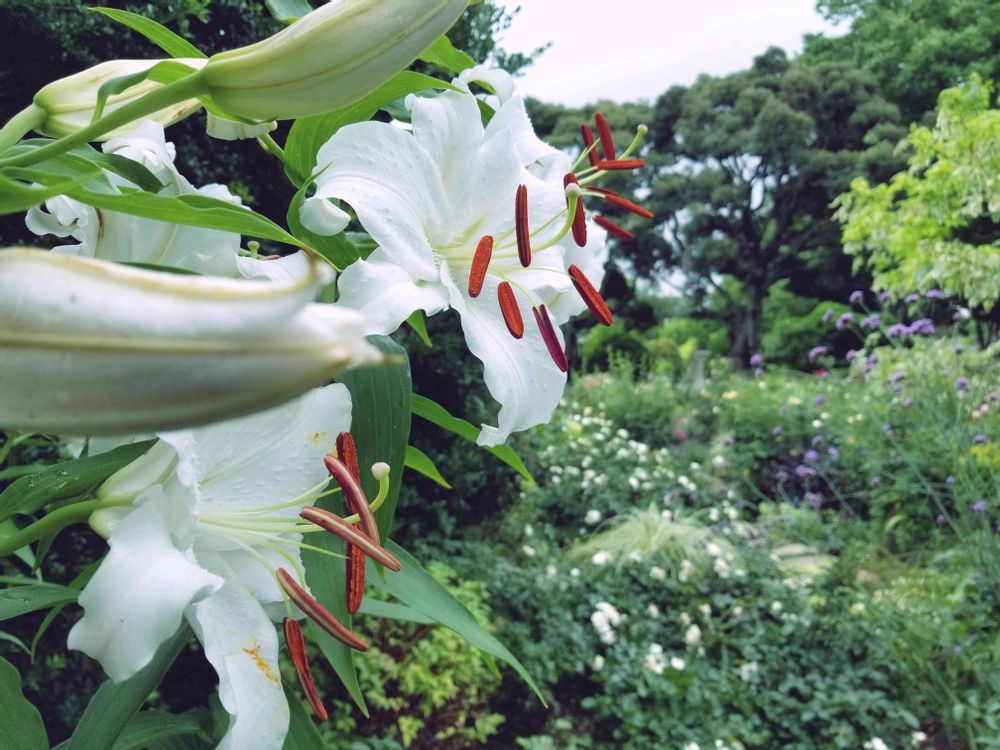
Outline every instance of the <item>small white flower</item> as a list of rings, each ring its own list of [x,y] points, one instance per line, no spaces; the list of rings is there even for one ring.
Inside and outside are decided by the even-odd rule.
[[[681,568],[678,574],[678,580],[683,583],[687,583],[694,570],[694,565],[690,560],[684,559],[681,563]]]
[[[528,557],[535,557],[536,553],[535,549],[529,545],[523,545],[522,550],[523,554]]]
[[[550,564],[546,565],[545,570],[547,577],[555,577],[557,574],[557,568],[554,564]]]
[[[717,522],[720,517],[720,513],[718,509],[713,507],[709,512],[709,519],[713,522]]]
[[[706,552],[711,556],[716,557],[720,557],[722,554],[722,550],[717,544],[713,542],[709,542],[706,546]]]
[[[729,507],[725,510],[728,520],[735,521],[738,517],[738,512],[733,507]]]
[[[661,511],[661,518],[664,522],[668,523],[672,522],[673,515],[671,510],[667,509]],[[667,495],[663,499],[668,500],[669,499]]]
[[[815,429],[819,429],[823,427],[823,421],[819,419],[815,419],[811,422],[811,426]]]
[[[918,747],[927,741],[928,737],[925,732],[919,731],[914,731],[911,736],[911,745],[914,747]]]
[[[700,643],[702,635],[700,627],[696,624],[691,624],[687,629],[684,639],[686,644],[690,647],[694,647]]]
[[[575,567],[570,570],[570,576],[574,578],[575,578],[579,577],[580,573],[580,569]]]
[[[593,555],[591,559],[592,564],[599,566],[603,566],[609,562],[611,558],[609,554],[605,551],[599,551]]]
[[[747,682],[751,681],[758,671],[758,664],[754,661],[743,663],[739,668],[739,677],[743,682]]]
[[[679,616],[679,620],[682,625],[687,626],[691,624],[692,620],[691,616],[686,612],[682,612]]]
[[[534,532],[533,525],[527,524],[524,528],[524,534],[527,538],[533,536]]]
[[[591,509],[587,511],[584,520],[589,525],[594,525],[600,522],[602,518],[602,515],[600,511],[595,509]]]
[[[594,656],[591,664],[593,671],[601,671],[605,664],[605,658],[599,654]]]
[[[646,610],[647,615],[652,618],[655,619],[659,618],[661,613],[658,607],[654,604],[650,604]]]
[[[730,567],[728,562],[721,558],[717,558],[713,566],[715,573],[721,578],[728,578],[730,571]]]
[[[683,750],[701,750],[700,745],[694,742],[691,742],[684,746]]]
[[[655,566],[650,569],[650,576],[657,580],[664,580],[666,576],[666,572],[662,567]]]
[[[891,750],[882,739],[875,737],[864,743],[863,748],[866,750]]]
[[[732,613],[733,618],[737,618],[741,617],[743,613],[743,608],[738,605],[733,608]]]
[[[770,604],[769,610],[774,614],[779,614],[783,609],[783,604],[779,601],[775,601]]]
[[[705,618],[710,617],[712,611],[710,605],[706,603],[706,604],[699,605],[698,609]]]
[[[679,671],[684,671],[686,664],[685,660],[679,657],[675,656],[670,659],[670,665],[674,670]]]

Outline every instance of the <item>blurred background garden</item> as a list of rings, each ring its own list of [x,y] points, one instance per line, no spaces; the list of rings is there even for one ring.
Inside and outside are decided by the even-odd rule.
[[[314,660],[332,718],[322,729],[329,748],[719,749],[935,748],[945,750],[1000,747],[1000,282],[1000,116],[994,84],[1000,72],[1000,3],[996,0],[819,0],[817,11],[837,32],[807,35],[796,54],[765,45],[747,69],[670,86],[653,100],[592,102],[580,107],[528,100],[538,136],[566,150],[578,149],[579,124],[603,111],[620,141],[629,142],[636,123],[648,125],[644,169],[618,178],[655,216],[645,224],[612,216],[635,236],[614,241],[603,290],[617,321],[607,329],[579,320],[567,328],[572,382],[552,423],[511,439],[516,456],[484,452],[418,417],[410,440],[437,468],[406,475],[395,535],[517,655],[540,685],[549,706],[450,631],[419,622],[359,619],[357,628],[378,645],[358,661],[369,717]],[[0,51],[0,121],[14,115],[44,83],[105,59],[154,56],[152,45],[78,3],[0,1],[6,43]],[[96,662],[63,648],[72,617],[5,621],[0,651],[22,670],[27,697],[42,711],[53,744],[67,737],[103,676]],[[257,144],[194,138],[204,123],[191,118],[168,129],[182,171],[197,185],[224,179],[251,207],[280,221],[292,196],[278,163],[257,157]],[[429,346],[406,331],[417,392],[475,424],[493,418],[480,364],[466,350],[455,315],[428,321]],[[263,3],[246,0],[164,0],[106,4],[156,18],[209,52],[256,40],[280,28]],[[547,51],[510,52],[497,42],[516,9],[482,1],[449,35],[457,47],[516,73]],[[219,713],[201,708],[215,689],[215,673],[193,648],[183,654],[156,695],[156,704],[209,728]],[[69,582],[105,543],[82,526],[59,535],[42,564],[47,576]],[[57,455],[44,438],[0,442],[0,486],[44,466]],[[39,242],[16,215],[0,219],[0,246]],[[671,24],[669,2],[628,23]],[[195,733],[150,748],[205,748]]]

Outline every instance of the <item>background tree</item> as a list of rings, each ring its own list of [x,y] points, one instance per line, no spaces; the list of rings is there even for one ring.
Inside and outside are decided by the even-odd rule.
[[[657,216],[654,225],[637,238],[634,261],[637,271],[669,271],[680,266],[688,276],[687,289],[695,298],[716,294],[722,302],[718,315],[729,324],[734,355],[744,362],[758,349],[765,326],[763,308],[769,287],[787,277],[793,293],[829,299],[845,298],[853,284],[849,259],[843,254],[829,205],[857,174],[883,179],[899,167],[892,148],[904,132],[898,125],[898,111],[879,96],[873,78],[849,65],[825,63],[813,67],[790,62],[782,50],[773,48],[756,59],[750,69],[722,77],[701,76],[692,87],[673,87],[660,97],[655,106],[648,204]]]
[[[812,62],[849,62],[870,72],[876,79],[884,96],[900,107],[905,121],[918,121],[934,109],[938,94],[944,89],[956,85],[976,72],[987,80],[1000,79],[1000,0],[824,0],[818,0],[816,9],[832,21],[850,22],[849,32],[838,36],[807,35],[803,59]]]
[[[892,291],[899,299],[912,292],[938,288],[968,304],[979,325],[980,344],[984,346],[997,335],[1000,317],[1000,237],[1000,110],[991,107],[992,86],[975,76],[967,85],[942,92],[935,128],[916,127],[905,141],[912,150],[908,169],[893,176],[890,181],[873,186],[864,178],[853,181],[850,191],[839,198],[838,218],[844,223],[843,236],[846,251],[857,256],[857,266],[869,266],[875,273],[875,287]]]

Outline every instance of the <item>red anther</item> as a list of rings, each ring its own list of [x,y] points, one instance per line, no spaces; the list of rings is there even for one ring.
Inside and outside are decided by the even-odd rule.
[[[359,610],[363,600],[365,589],[366,558],[364,550],[360,547],[353,545],[347,545],[347,551],[345,590],[348,612],[353,615]]]
[[[568,362],[564,351],[559,341],[545,304],[532,308],[535,319],[551,358],[559,370],[565,373],[568,369]]]
[[[368,645],[343,625],[324,607],[298,584],[284,568],[278,568],[277,573],[277,580],[283,591],[298,608],[328,634],[344,643],[350,647],[363,652],[368,650]]]
[[[602,216],[593,216],[594,221],[612,235],[623,240],[628,241],[633,239],[633,234],[627,230]]]
[[[523,319],[512,288],[509,282],[503,281],[498,287],[498,301],[504,320],[511,335],[516,339],[522,339],[524,332],[524,326]]]
[[[607,327],[613,324],[613,316],[604,299],[579,267],[572,263],[568,268],[568,273],[576,289],[592,314],[601,323]]]
[[[585,247],[587,242],[587,236],[586,217],[582,195],[579,196],[572,226],[572,232],[574,240],[579,247]],[[578,180],[575,174],[569,173],[564,176],[564,188],[571,184],[578,184]],[[567,196],[567,206],[570,200]]]
[[[485,235],[480,240],[475,251],[469,275],[468,290],[470,296],[476,298],[481,293],[492,254],[495,239],[490,235]]]
[[[359,515],[364,531],[376,546],[380,545],[379,531],[373,515],[359,481],[342,460],[331,455],[327,455],[324,460],[327,469],[342,488],[347,506],[350,511]]]
[[[356,446],[352,436],[349,432],[341,432],[336,439],[336,444],[337,456],[346,466],[357,481],[360,481],[360,473],[358,457]]]
[[[515,203],[515,219],[516,239],[519,259],[522,267],[528,267],[531,262],[530,232],[528,219],[527,188],[523,183],[517,189]]]
[[[594,120],[598,133],[602,150],[606,160],[616,160],[616,152],[610,128],[603,114],[599,112],[595,114]]]
[[[595,142],[592,129],[585,123],[580,126],[581,133],[585,148],[589,149],[588,156],[591,166],[596,167],[601,158],[598,148],[595,146]]]
[[[384,548],[373,542],[366,534],[358,530],[344,519],[329,511],[312,506],[305,506],[300,512],[300,517],[309,522],[337,536],[362,550],[364,554],[391,570],[397,572],[402,568],[399,560]]]
[[[604,199],[613,205],[645,218],[649,219],[653,218],[652,212],[633,202],[617,195],[605,195]]]
[[[313,710],[320,721],[327,721],[329,716],[316,690],[307,656],[305,644],[300,625],[297,620],[290,618],[285,618],[283,623],[285,639],[289,654],[295,667],[302,688],[308,699]]]
[[[644,160],[640,159],[624,159],[620,160],[603,160],[598,162],[597,168],[602,171],[624,171],[637,169],[644,166]]]

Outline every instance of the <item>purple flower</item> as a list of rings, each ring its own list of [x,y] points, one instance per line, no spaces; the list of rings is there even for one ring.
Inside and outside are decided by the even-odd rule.
[[[762,353],[754,353],[750,358],[749,363],[751,367],[759,367],[763,365],[764,359]]]
[[[819,455],[817,451],[810,449],[805,452],[803,456],[804,460],[808,463],[815,463],[819,459]]]
[[[818,509],[823,501],[823,495],[815,492],[805,492],[803,498],[811,508]]]
[[[853,305],[858,303],[862,301],[864,295],[861,290],[852,291],[849,297],[849,303]]]
[[[914,399],[908,397],[902,401],[902,405],[907,408],[912,406],[914,402]]]
[[[884,291],[879,293],[878,298],[880,302],[884,302],[889,300],[892,296],[889,291]]]
[[[778,425],[772,429],[772,435],[775,436],[779,436],[783,433],[783,429],[782,426]]]
[[[817,395],[813,397],[812,401],[815,406],[821,406],[826,402],[825,396],[821,395]]]
[[[929,336],[934,334],[936,330],[934,323],[930,319],[922,318],[911,323],[907,330],[910,335],[920,335]]]
[[[986,400],[987,403],[992,403],[1000,401],[1000,393],[995,392],[991,392],[991,393],[987,395]]]
[[[875,314],[864,317],[859,324],[862,329],[877,329],[881,324],[881,316]]]
[[[764,372],[763,368],[758,367],[754,370],[754,374],[753,372],[755,378],[759,378],[763,376]]]
[[[874,354],[870,354],[866,359],[866,364],[873,367],[878,364],[879,360],[878,356]]]
[[[814,468],[807,466],[803,464],[800,464],[795,467],[794,471],[797,476],[801,478],[805,478],[815,476],[816,472]]]
[[[901,323],[896,323],[889,327],[885,334],[890,338],[894,338],[904,336],[909,336],[910,334],[909,327]]]
[[[821,356],[827,353],[828,349],[826,346],[821,345],[812,348],[808,354],[808,358],[810,362],[814,362]]]
[[[986,503],[983,501],[976,501],[972,506],[972,511],[976,513],[983,513],[986,509]]]
[[[957,481],[956,477],[950,475],[945,479],[946,484],[952,485],[956,483]]]
[[[973,444],[984,444],[987,440],[986,435],[982,433],[977,433],[979,434],[974,435],[972,439]]]
[[[946,517],[942,514],[938,514],[935,519],[938,524],[944,524],[946,521]]]
[[[963,377],[959,377],[955,382],[955,389],[960,392],[964,391],[968,391],[970,387],[970,382],[967,378]]]
[[[892,387],[892,391],[894,394],[898,394],[902,392],[903,388],[901,385],[895,385]]]
[[[859,353],[856,349],[850,349],[846,352],[845,357],[848,361],[852,361]]]
[[[902,380],[906,378],[908,374],[906,371],[897,371],[892,373],[888,377],[888,381],[891,383],[897,383]]]
[[[822,323],[829,323],[832,319],[835,313],[834,308],[827,308],[822,317]]]
[[[776,473],[776,479],[780,482],[784,482],[788,480],[789,476],[787,472],[783,470],[778,470]]]
[[[954,655],[959,655],[963,652],[961,646],[957,645],[953,647],[952,651]]]
[[[904,303],[911,304],[916,302],[920,300],[920,295],[916,293],[911,293],[904,298]]]
[[[854,320],[854,314],[849,312],[840,315],[835,325],[838,330],[842,330],[850,323]]]
[[[925,297],[928,299],[937,299],[942,298],[943,294],[941,290],[936,288],[932,288],[925,293]]]
[[[824,438],[822,435],[815,435],[811,440],[811,446],[815,448],[819,446],[823,442]]]
[[[869,485],[873,487],[878,486],[881,482],[880,478],[876,475],[872,475],[870,478]]]
[[[732,446],[734,443],[734,437],[727,435],[722,440],[722,444],[725,446]]]
[[[837,459],[840,455],[840,450],[833,446],[827,447],[827,454],[832,458]]]
[[[974,571],[970,573],[970,580],[974,582],[978,580],[980,575],[978,572]]]

